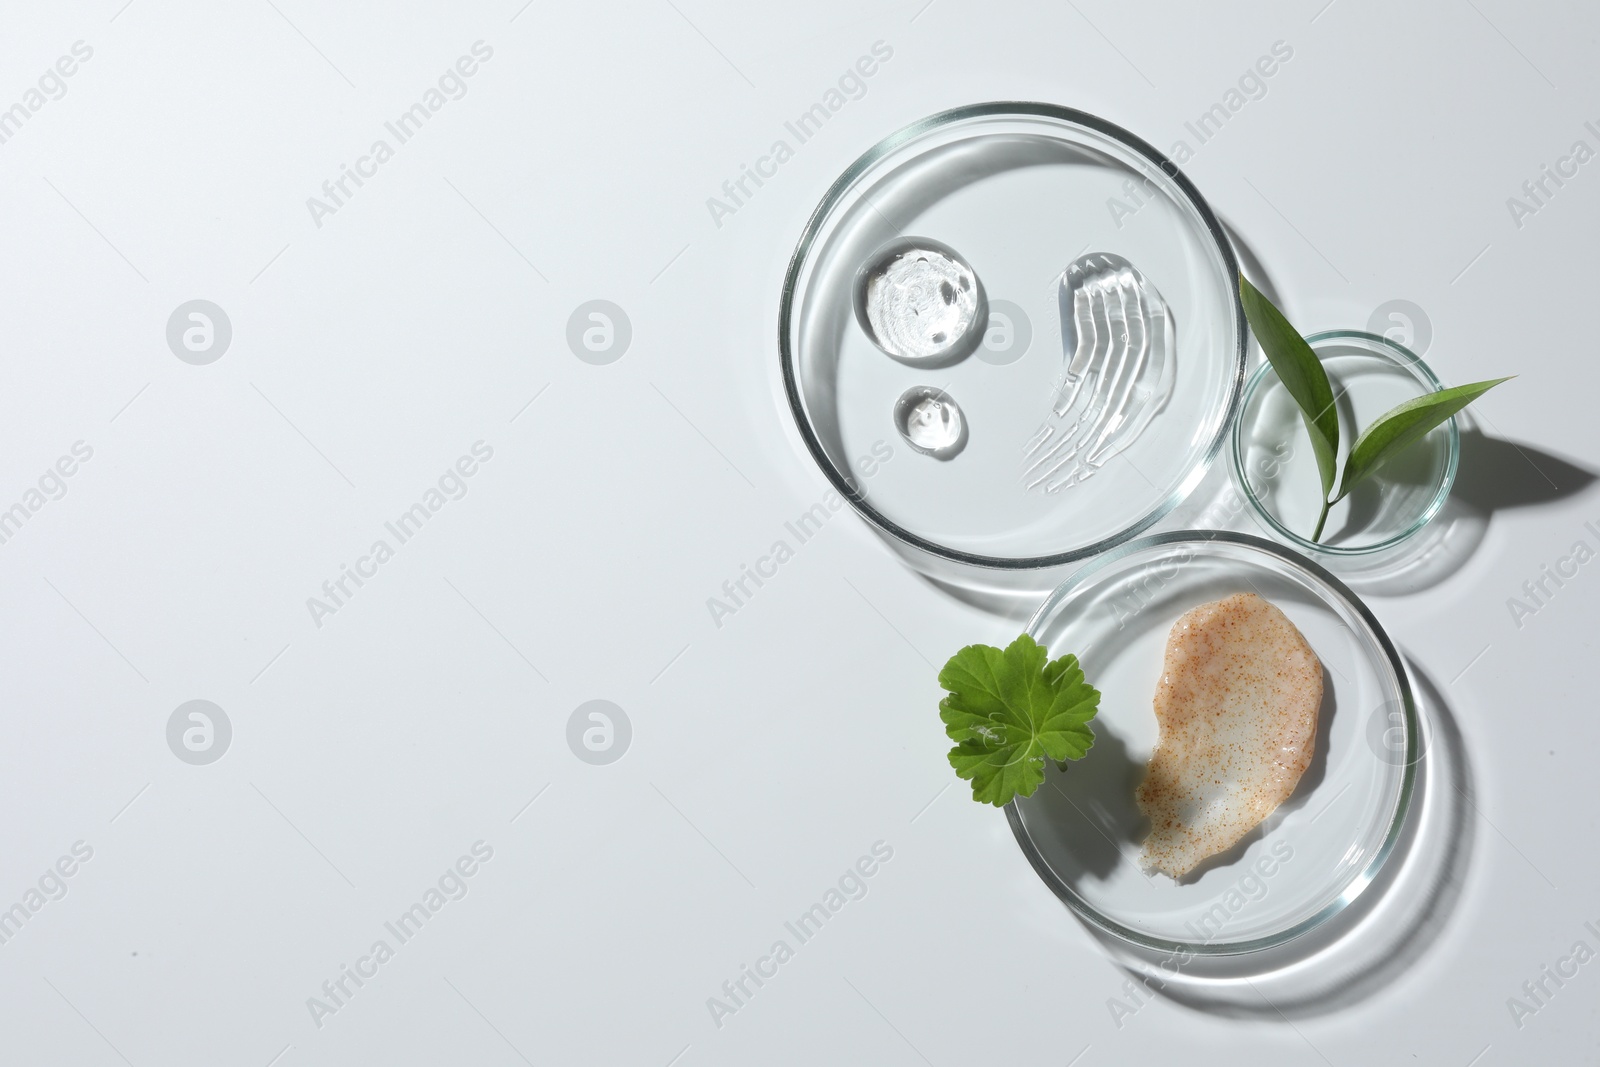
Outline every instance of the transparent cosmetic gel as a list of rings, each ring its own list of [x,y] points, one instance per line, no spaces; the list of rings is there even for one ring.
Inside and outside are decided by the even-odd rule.
[[[967,429],[964,415],[955,400],[941,390],[927,386],[916,386],[906,391],[897,401],[894,411],[895,425],[903,439],[916,451],[940,459],[951,459],[964,448],[967,438]]]
[[[924,238],[907,238],[884,247],[862,273],[857,290],[858,317],[872,341],[889,356],[914,364],[936,364],[968,355],[981,332],[978,319],[984,303],[977,278],[972,268],[950,248]]]
[[[1124,258],[1111,253],[1090,253],[1076,259],[1060,277],[1058,293],[1066,367],[1050,416],[1025,445],[1023,480],[1029,490],[1040,486],[1052,494],[1091,478],[1111,458],[1137,438],[1172,396],[1174,379],[1172,315],[1160,292]]]

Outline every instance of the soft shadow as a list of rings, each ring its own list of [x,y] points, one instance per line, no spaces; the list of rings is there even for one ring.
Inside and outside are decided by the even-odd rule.
[[[1475,785],[1463,739],[1441,690],[1414,662],[1406,661],[1415,686],[1422,740],[1411,809],[1394,851],[1373,883],[1347,908],[1315,930],[1277,949],[1229,957],[1184,957],[1146,952],[1093,930],[1123,970],[1153,994],[1210,1015],[1252,1019],[1309,1018],[1331,1014],[1376,996],[1420,961],[1448,925],[1466,883],[1476,831]]]
[[[1045,786],[1023,803],[1031,809],[1027,820],[1040,851],[1075,889],[1085,875],[1104,880],[1121,864],[1129,862],[1130,851],[1148,833],[1148,822],[1133,803],[1134,791],[1144,772],[1144,761],[1133,759],[1123,739],[1103,725],[1098,725],[1093,746],[1084,758],[1069,764],[1063,772],[1047,760]],[[1107,803],[1105,798],[1118,798],[1114,806]]]
[[[1043,569],[1012,574],[959,565],[918,554],[873,528],[915,575],[941,594],[994,616],[1024,626],[1038,610],[1042,601],[1075,567]]]
[[[1548,504],[1577,494],[1589,488],[1598,478],[1596,472],[1531,445],[1489,436],[1476,428],[1462,430],[1460,464],[1452,496],[1485,515],[1502,509]]]
[[[1282,301],[1276,288],[1257,253],[1240,235],[1239,231],[1225,217],[1219,216],[1222,227],[1232,246],[1241,268],[1258,290],[1268,297],[1274,305],[1282,307]]]
[[[1359,533],[1383,522],[1382,514],[1386,505],[1394,506],[1395,501],[1416,500],[1419,493],[1433,494],[1445,462],[1446,447],[1443,441],[1423,441],[1385,462],[1376,472],[1358,484],[1348,498],[1348,510],[1340,529],[1326,534],[1325,543],[1339,545],[1347,532]]]
[[[1496,511],[1550,504],[1587,491],[1600,475],[1573,461],[1528,444],[1488,435],[1479,427],[1469,410],[1456,416],[1460,428],[1461,448],[1457,477],[1444,507],[1426,527],[1401,546],[1370,558],[1329,562],[1329,566],[1358,593],[1400,597],[1431,588],[1457,573],[1471,559],[1483,541]],[[1403,477],[1403,465],[1383,474],[1375,477]]]

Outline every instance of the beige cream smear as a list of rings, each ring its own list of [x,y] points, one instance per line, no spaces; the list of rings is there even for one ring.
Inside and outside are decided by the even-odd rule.
[[[1135,800],[1152,827],[1140,853],[1140,866],[1180,878],[1206,859],[1233,847],[1290,796],[1312,759],[1323,690],[1323,669],[1307,640],[1280,609],[1254,593],[1241,593],[1194,608],[1178,619],[1168,636],[1162,672],[1153,703],[1160,734]]]

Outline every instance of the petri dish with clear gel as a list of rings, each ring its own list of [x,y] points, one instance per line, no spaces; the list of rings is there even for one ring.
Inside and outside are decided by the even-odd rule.
[[[1248,534],[1183,531],[1143,538],[1108,552],[1077,571],[1045,601],[1027,630],[1054,658],[1072,652],[1102,695],[1090,752],[1062,770],[1047,762],[1045,783],[1031,797],[1014,800],[1005,810],[1019,845],[1040,877],[1080,917],[1102,931],[1148,949],[1212,956],[1236,955],[1283,945],[1334,917],[1370,886],[1394,850],[1410,805],[1421,738],[1409,677],[1389,638],[1362,602],[1326,569],[1287,548]],[[1183,612],[1237,592],[1255,592],[1281,609],[1307,639],[1324,667],[1324,692],[1313,759],[1293,794],[1237,845],[1178,880],[1139,867],[1138,849],[1149,827],[1133,800],[1159,732],[1152,705],[1169,630]]]
[[[1149,144],[1097,116],[1042,103],[990,103],[958,108],[915,123],[872,147],[837,179],[805,227],[789,265],[780,306],[780,349],[786,398],[806,448],[841,494],[886,535],[925,554],[961,565],[1022,571],[1084,560],[1148,529],[1191,491],[1221,450],[1241,395],[1245,366],[1245,325],[1238,300],[1236,261],[1218,220],[1186,177]],[[943,250],[954,296],[921,334],[907,312],[896,319],[894,340],[873,326],[890,320],[863,300],[864,284],[894,266],[884,254],[909,247]],[[929,453],[907,446],[900,398],[919,386],[957,401],[964,433],[958,452]],[[852,473],[880,441],[894,448],[868,479]],[[973,300],[960,288],[967,270],[974,280]],[[1026,349],[1000,351],[1021,336]],[[927,303],[905,302],[920,316]]]

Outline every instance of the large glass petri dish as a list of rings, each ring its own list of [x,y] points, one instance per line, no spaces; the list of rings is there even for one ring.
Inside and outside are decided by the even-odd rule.
[[[1189,493],[1221,450],[1244,383],[1246,333],[1238,299],[1236,261],[1218,220],[1185,176],[1150,145],[1098,117],[1049,104],[1005,102],[961,107],[915,123],[876,145],[841,174],[808,222],[787,271],[780,310],[780,346],[786,395],[805,445],[835,487],[872,523],[899,541],[957,563],[1012,569],[1047,567],[1087,558],[1143,532]],[[1112,353],[1079,362],[1102,363],[1106,411],[1125,415],[1111,440],[1069,485],[1036,484],[1040,455],[1069,456],[1090,434],[1075,425],[1096,395],[1092,381],[1077,409],[1059,415],[1078,336],[1070,309],[1063,329],[1061,283],[1070,264],[1094,255],[1129,268],[1160,313],[1166,378],[1140,379],[1129,356],[1151,331],[1111,339]],[[973,270],[982,289],[982,342],[944,365],[921,365],[891,356],[870,337],[857,308],[861,277],[888,250],[921,241],[953,251]],[[893,419],[897,399],[916,386],[939,390],[959,404],[968,437],[954,456],[925,456],[905,444]],[[1131,384],[1125,408],[1116,390],[1123,372]]]
[[[1367,608],[1327,570],[1284,547],[1251,535],[1184,531],[1143,538],[1105,554],[1071,576],[1042,606],[1027,631],[1056,657],[1073,651],[1102,695],[1091,752],[1060,770],[1047,762],[1047,781],[1029,798],[1016,800],[1005,809],[1018,843],[1046,884],[1081,917],[1100,929],[1148,949],[1204,955],[1238,954],[1286,944],[1340,912],[1370,885],[1393,850],[1408,811],[1419,750],[1416,711],[1406,672],[1393,646]],[[1325,667],[1316,752],[1295,793],[1239,844],[1180,880],[1140,869],[1136,857],[1147,826],[1133,799],[1159,732],[1152,705],[1169,630],[1181,613],[1236,592],[1255,592],[1279,607],[1304,635]]]

